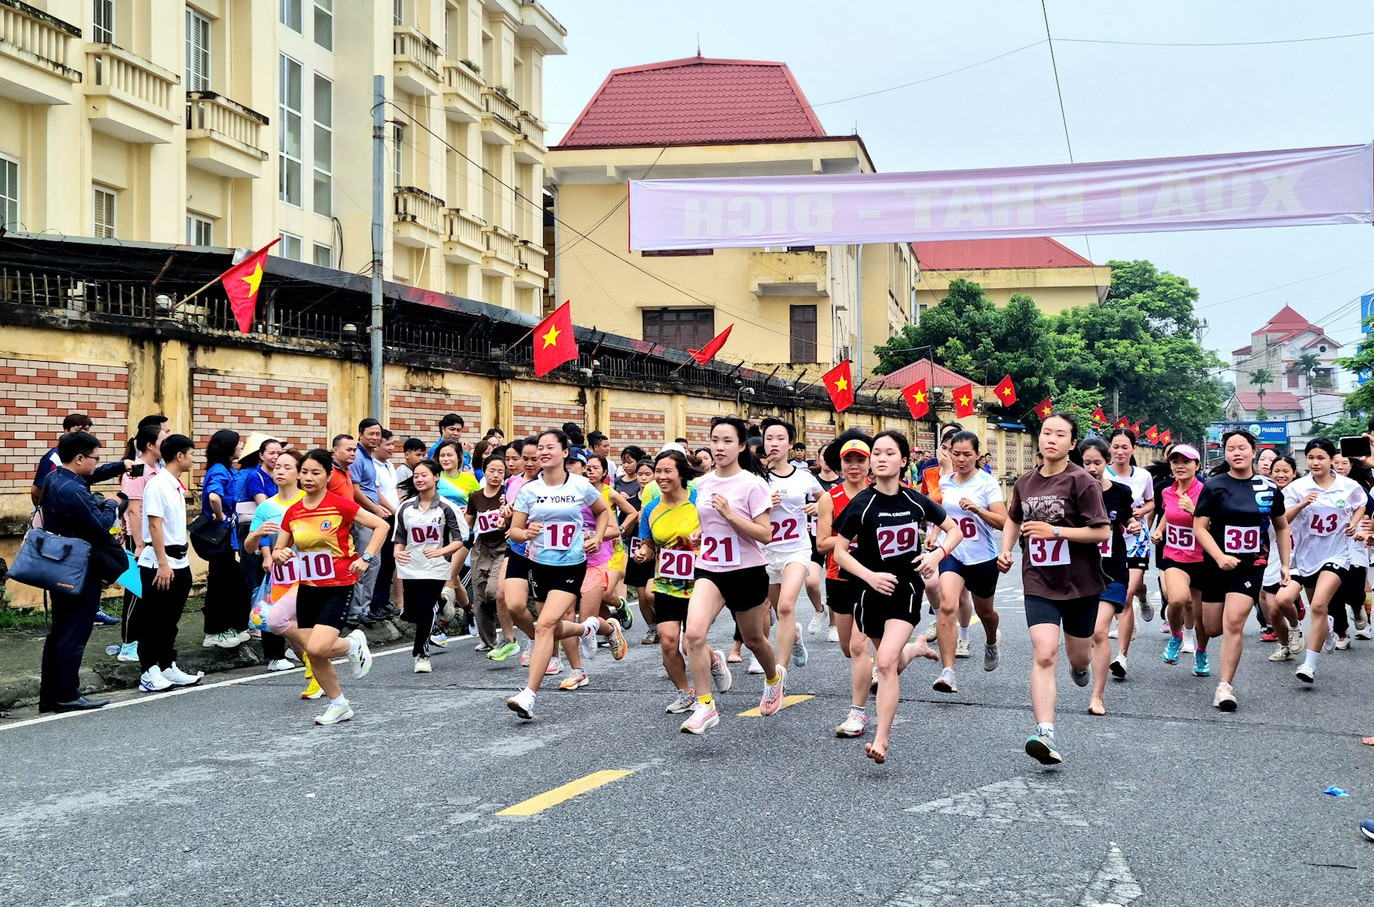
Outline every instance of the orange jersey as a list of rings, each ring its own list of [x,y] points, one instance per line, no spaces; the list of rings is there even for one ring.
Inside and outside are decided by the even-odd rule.
[[[295,550],[302,555],[328,552],[333,560],[333,575],[315,580],[302,580],[304,585],[321,586],[338,586],[353,585],[357,578],[349,568],[356,556],[350,532],[353,521],[359,509],[356,503],[331,493],[326,493],[320,504],[312,510],[305,507],[303,498],[288,508],[282,518],[282,527],[291,533]]]
[[[922,474],[920,486],[918,490],[929,499],[936,503],[943,504],[939,482],[942,474],[939,465],[926,469]]]
[[[842,481],[827,491],[831,499],[833,512],[832,517],[831,537],[838,535],[836,528],[841,513],[849,503],[851,499],[845,490],[844,482]],[[831,579],[844,579],[848,577],[840,577],[839,568],[832,549],[826,556],[826,578]],[[854,543],[851,539],[851,548]]]

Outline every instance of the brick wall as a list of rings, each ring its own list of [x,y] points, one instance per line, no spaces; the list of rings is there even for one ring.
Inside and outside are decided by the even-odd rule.
[[[586,418],[583,407],[573,404],[558,404],[517,400],[513,407],[515,421],[514,430],[516,437],[533,435],[550,428],[559,428],[566,422],[571,421],[583,426]]]
[[[618,457],[622,447],[631,444],[637,445],[648,451],[655,451],[671,439],[665,437],[665,417],[662,411],[610,408],[610,429],[607,433],[610,437],[613,456]]]
[[[38,461],[56,442],[64,417],[73,412],[84,412],[93,419],[93,432],[106,445],[102,455],[107,459],[121,457],[129,435],[128,401],[129,376],[126,366],[91,365],[43,360],[0,358],[0,400],[5,416],[0,434],[0,491],[27,491],[31,484]]]
[[[926,452],[927,455],[931,454],[936,448],[936,439],[935,432],[931,429],[927,427],[917,430],[914,438],[910,439],[914,449],[918,448]],[[928,423],[920,423],[924,426],[928,426]]]
[[[807,446],[807,455],[812,458],[816,457],[821,446],[830,443],[836,436],[835,425],[828,423],[806,422],[804,432],[804,442]]]
[[[451,412],[460,414],[464,420],[463,442],[470,444],[478,440],[488,427],[481,424],[481,398],[475,395],[462,395],[452,396],[403,390],[392,390],[390,395],[387,427],[399,438],[418,437],[430,443],[439,437],[438,423],[443,416]]]
[[[693,447],[708,445],[710,440],[710,423],[713,415],[708,413],[688,412],[686,416],[686,437]]]
[[[1022,437],[1021,446],[1022,453],[1021,464],[1021,471],[1024,472],[1031,470],[1035,465],[1035,447],[1034,442],[1028,434]]]
[[[233,429],[245,437],[253,430],[269,433],[297,449],[309,449],[328,446],[329,387],[322,383],[216,374],[196,371],[192,373],[192,437],[200,454],[211,435],[221,429]]]

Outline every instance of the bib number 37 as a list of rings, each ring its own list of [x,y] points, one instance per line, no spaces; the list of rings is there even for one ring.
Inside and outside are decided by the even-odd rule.
[[[1050,567],[1067,566],[1070,562],[1069,545],[1066,539],[1060,538],[1051,538],[1047,539],[1033,538],[1028,540],[1028,554],[1031,565],[1037,567]]]

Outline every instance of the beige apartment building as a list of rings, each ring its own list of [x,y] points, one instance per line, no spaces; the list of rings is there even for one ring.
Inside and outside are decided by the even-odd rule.
[[[534,314],[540,308],[545,276],[541,198],[546,154],[542,108],[543,58],[564,52],[565,29],[535,0],[37,0],[0,0],[0,223],[6,230],[213,247],[257,247],[280,235],[277,255],[351,272],[367,270],[371,254],[374,75],[385,76],[385,277]]]
[[[918,271],[909,244],[642,252],[628,250],[628,183],[631,179],[874,172],[875,168],[859,135],[827,135],[785,63],[696,57],[613,71],[549,157],[548,183],[556,215],[553,295],[571,300],[576,322],[674,349],[699,348],[732,323],[735,327],[721,357],[792,378],[807,373],[809,382],[835,363],[851,357],[864,373],[878,362],[872,351],[910,320]]]

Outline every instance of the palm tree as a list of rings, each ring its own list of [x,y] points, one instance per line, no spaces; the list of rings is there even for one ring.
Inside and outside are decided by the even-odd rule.
[[[1266,391],[1265,390],[1266,385],[1275,381],[1274,376],[1272,372],[1265,368],[1261,368],[1253,371],[1249,374],[1249,382],[1256,387],[1259,400],[1259,408],[1263,409],[1263,402]]]
[[[1308,394],[1307,400],[1309,425],[1314,413],[1312,401],[1315,373],[1320,364],[1320,358],[1318,354],[1313,352],[1307,352],[1297,358],[1295,366],[1303,372],[1306,381]]]

